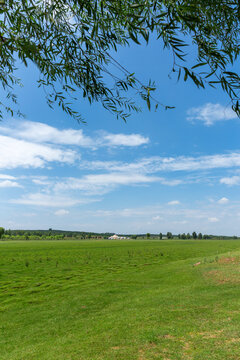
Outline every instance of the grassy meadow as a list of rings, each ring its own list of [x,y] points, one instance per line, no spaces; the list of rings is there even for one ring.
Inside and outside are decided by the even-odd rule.
[[[108,241],[93,240],[87,241],[0,241],[0,360],[173,360],[240,359],[240,240],[156,240]]]

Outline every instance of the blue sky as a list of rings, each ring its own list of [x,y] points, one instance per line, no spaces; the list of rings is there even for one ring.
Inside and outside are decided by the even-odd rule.
[[[25,119],[10,118],[6,115],[0,125],[0,225],[12,229],[46,229],[50,228],[70,230],[125,233],[155,233],[171,231],[175,233],[196,231],[210,234],[240,235],[239,223],[240,217],[240,155],[239,132],[240,122],[229,106],[229,99],[222,91],[213,89],[199,90],[190,81],[177,83],[175,78],[169,79],[168,75],[172,61],[170,55],[162,49],[158,41],[153,41],[147,46],[134,45],[120,50],[115,57],[142,81],[147,82],[149,78],[156,81],[157,90],[154,96],[167,105],[174,105],[177,109],[165,111],[159,107],[157,112],[147,110],[146,105],[142,104],[142,113],[132,115],[126,123],[115,118],[98,104],[90,106],[83,99],[76,105],[88,124],[80,124],[68,117],[59,109],[51,110],[45,103],[44,93],[34,85],[38,74],[34,67],[20,68],[19,72],[25,87],[17,91],[21,109],[26,115]]]

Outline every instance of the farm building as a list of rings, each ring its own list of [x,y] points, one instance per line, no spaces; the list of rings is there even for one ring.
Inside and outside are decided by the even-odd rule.
[[[115,234],[115,235],[109,237],[108,239],[116,240],[119,239],[126,239],[126,237],[121,237]]]

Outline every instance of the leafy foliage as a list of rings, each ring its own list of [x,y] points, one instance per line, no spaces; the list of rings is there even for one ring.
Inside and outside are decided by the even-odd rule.
[[[6,230],[2,227],[0,227],[0,240],[3,235],[5,231]]]
[[[154,103],[156,109],[160,103],[151,96],[156,86],[151,81],[146,85],[141,83],[134,74],[126,69],[114,59],[113,55],[120,46],[126,46],[133,42],[139,44],[148,43],[151,34],[155,33],[165,48],[169,49],[173,56],[171,75],[175,73],[179,81],[181,77],[185,81],[191,79],[200,89],[208,85],[215,87],[219,85],[231,98],[233,109],[239,114],[238,91],[240,87],[240,76],[232,70],[232,66],[239,56],[239,5],[238,1],[216,0],[166,0],[162,1],[152,0],[139,0],[135,2],[131,0],[35,0],[7,0],[0,2],[0,85],[6,92],[6,102],[0,102],[1,117],[4,109],[12,114],[16,111],[8,104],[10,99],[14,105],[18,101],[14,92],[15,85],[21,85],[21,81],[15,76],[19,59],[26,67],[32,62],[38,67],[40,75],[37,85],[44,88],[48,105],[52,108],[56,103],[65,112],[79,121],[83,120],[78,111],[74,109],[74,103],[78,106],[79,96],[86,98],[89,102],[100,102],[103,107],[124,120],[134,111],[141,111],[131,98],[131,94],[138,94],[145,102],[150,110]],[[195,63],[190,65],[187,60],[188,47],[192,43],[196,49]],[[165,106],[166,110],[172,106]]]
[[[194,231],[192,234],[192,238],[195,239],[197,238],[197,233]]]

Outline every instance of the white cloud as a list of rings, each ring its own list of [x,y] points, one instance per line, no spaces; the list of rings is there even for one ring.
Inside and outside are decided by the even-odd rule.
[[[152,165],[156,172],[157,170],[165,171],[189,171],[204,170],[220,168],[236,167],[240,166],[240,153],[234,153],[228,154],[219,154],[207,156],[193,157],[187,157],[165,158],[158,158],[152,159]]]
[[[222,204],[227,204],[229,201],[229,199],[225,197],[223,197],[217,201],[219,202],[217,203]]]
[[[158,220],[162,220],[162,217],[158,215],[156,217],[155,215],[152,219],[152,220],[157,221]]]
[[[15,181],[7,180],[3,180],[5,181],[0,181],[0,188],[6,188],[19,187],[23,187]]]
[[[125,173],[115,173],[95,174],[91,174],[84,176],[80,178],[69,178],[61,182],[57,182],[54,186],[54,190],[58,192],[60,191],[75,190],[79,190],[84,192],[84,194],[91,195],[102,195],[114,190],[116,187],[123,186],[141,186],[150,184],[154,182],[162,184],[168,186],[174,186],[178,185],[183,182],[179,180],[170,180],[160,177],[153,176],[149,176],[145,174],[137,173]]]
[[[159,178],[159,182],[164,185],[171,186],[176,186],[182,184],[183,182],[182,180],[174,179],[173,180],[169,179]]]
[[[64,150],[46,145],[36,144],[22,140],[19,140],[11,137],[5,136],[0,136],[0,168],[7,168],[9,169],[13,168],[22,167],[26,168],[31,167],[36,168],[40,167],[44,167],[50,162],[58,162],[62,163],[71,164],[77,159],[77,155],[74,151],[70,150]]]
[[[142,159],[138,160],[133,163],[127,163],[115,161],[85,161],[81,162],[80,167],[84,169],[97,170],[107,170],[125,172],[150,172],[149,166],[150,168],[152,161],[151,157],[150,159]]]
[[[34,178],[32,181],[33,183],[37,185],[41,185],[46,186],[44,185],[49,185],[52,183],[44,177],[40,177],[38,178]]]
[[[235,112],[229,107],[225,107],[220,104],[218,104],[206,103],[205,105],[198,107],[192,108],[187,111],[187,116],[188,114],[187,120],[192,121],[192,122],[198,120],[203,122],[205,126],[210,126],[217,122],[222,121],[231,120],[237,118],[237,116]]]
[[[209,216],[208,221],[212,223],[219,222],[219,219],[216,217],[210,217]]]
[[[225,177],[220,179],[220,183],[222,184],[231,185],[229,186],[236,185],[240,185],[240,176],[234,176],[230,177]]]
[[[50,207],[70,207],[79,204],[84,204],[97,200],[89,199],[85,199],[87,198],[82,199],[72,198],[63,196],[55,195],[49,195],[41,193],[35,193],[31,194],[28,194],[19,199],[15,199],[8,201],[11,203],[27,205],[39,206]]]
[[[61,209],[57,210],[54,214],[58,216],[64,216],[69,214],[69,211],[64,209]]]
[[[26,212],[22,213],[22,216],[27,217],[33,217],[37,216],[37,213],[29,212]]]
[[[14,127],[14,134],[12,127],[8,126],[8,127],[4,126],[0,127],[0,132],[6,135],[14,136],[16,138],[22,139],[36,143],[45,143],[63,145],[73,145],[95,149],[99,147],[106,146],[110,147],[115,146],[121,146],[134,147],[149,143],[149,138],[138,134],[115,134],[99,132],[95,137],[89,137],[84,134],[82,129],[77,130],[73,129],[61,129],[61,130],[46,124],[38,122],[26,121],[21,120],[21,122],[13,121]]]
[[[159,181],[159,177],[153,177],[147,176],[143,174],[135,174],[113,173],[109,173],[107,174],[99,174],[87,175],[81,178],[69,178],[64,182],[60,182],[55,185],[55,191],[70,190],[80,190],[93,194],[103,194],[108,192],[112,190],[117,186],[124,185],[132,185],[145,184],[154,182]]]
[[[16,180],[16,177],[5,174],[0,174],[0,179],[12,180]]]
[[[181,203],[177,200],[173,200],[173,201],[168,202],[168,205],[178,205]]]
[[[40,122],[25,121],[21,120],[21,122],[14,122],[15,126],[14,135],[15,137],[27,140],[36,143],[48,143],[66,145],[76,145],[86,147],[91,147],[94,145],[92,139],[84,135],[82,130],[67,129],[61,130]],[[0,131],[4,133],[9,135],[13,135],[13,130],[9,127],[0,127]]]
[[[149,138],[147,137],[143,137],[142,135],[136,134],[124,135],[126,134],[109,134],[104,136],[103,137],[103,144],[105,141],[107,145],[118,146],[130,146],[128,147],[139,146],[145,144],[146,144],[149,142]]]
[[[143,158],[132,163],[112,161],[83,161],[80,165],[81,168],[95,170],[110,170],[113,172],[119,172],[150,173],[154,173],[162,171],[168,172],[179,171],[189,171],[206,170],[222,168],[240,167],[240,152],[233,152],[229,154],[220,154],[192,157],[183,156],[175,157],[155,157]]]

